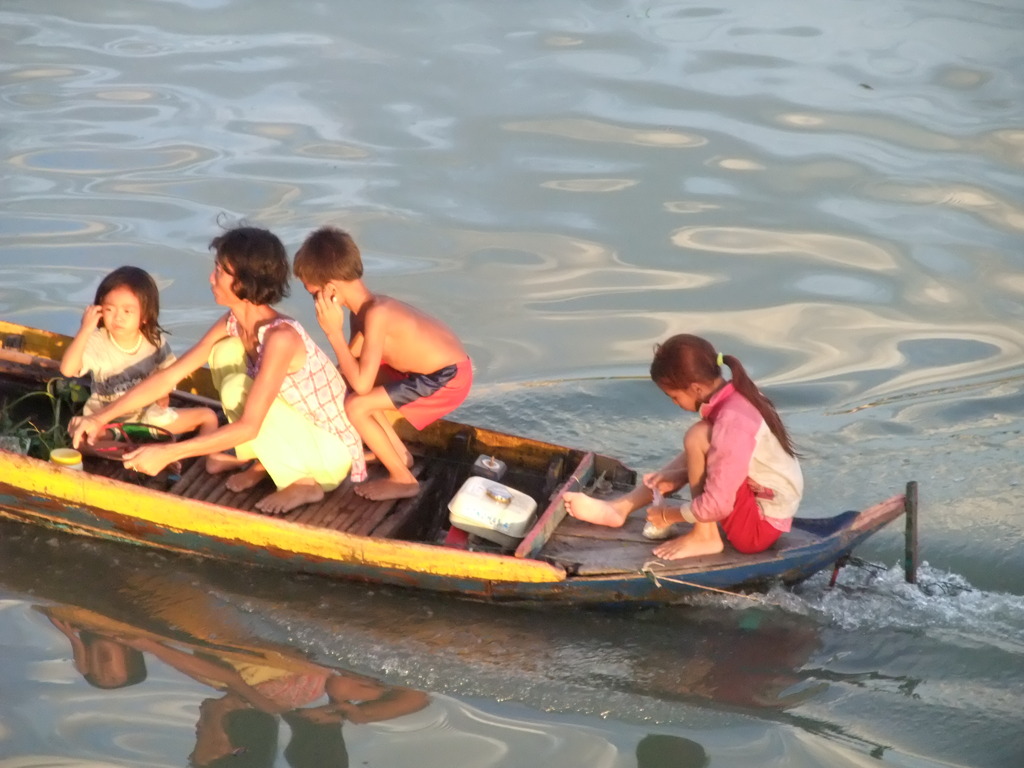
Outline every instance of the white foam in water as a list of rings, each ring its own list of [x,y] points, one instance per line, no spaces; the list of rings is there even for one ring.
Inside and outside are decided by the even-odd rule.
[[[768,593],[772,602],[788,610],[821,614],[844,629],[927,629],[931,632],[947,632],[969,635],[972,639],[1016,653],[1024,652],[1024,596],[977,590],[961,576],[934,568],[925,563],[917,570],[917,584],[906,583],[903,566],[851,565],[841,570],[836,587],[828,588],[830,572],[823,572],[793,589],[777,588]]]
[[[902,563],[888,567],[873,563],[851,564],[840,570],[836,585],[830,588],[831,570],[822,571],[801,584],[791,587],[779,585],[762,594],[757,593],[730,595],[710,592],[694,595],[687,604],[744,610],[754,607],[771,606],[794,614],[823,617],[844,630],[927,629],[932,635],[944,633],[1014,653],[1024,653],[1024,596],[975,589],[964,577],[923,564],[917,571],[917,584],[906,583]]]

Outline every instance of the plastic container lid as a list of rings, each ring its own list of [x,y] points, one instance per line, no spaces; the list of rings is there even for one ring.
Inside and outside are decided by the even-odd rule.
[[[50,461],[55,464],[63,466],[82,468],[82,454],[77,450],[69,448],[55,448],[50,453]]]

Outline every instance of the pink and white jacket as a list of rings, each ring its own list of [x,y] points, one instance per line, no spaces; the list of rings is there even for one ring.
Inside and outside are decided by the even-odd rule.
[[[733,512],[737,491],[749,478],[765,489],[756,494],[762,517],[771,525],[783,531],[789,531],[803,492],[803,479],[798,460],[786,453],[758,410],[728,382],[701,407],[700,416],[711,424],[711,441],[707,461],[704,491],[680,510],[684,520],[691,522],[706,522],[722,520]]]

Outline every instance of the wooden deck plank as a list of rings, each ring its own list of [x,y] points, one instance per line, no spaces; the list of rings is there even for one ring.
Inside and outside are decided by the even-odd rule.
[[[355,485],[344,499],[344,503],[340,505],[335,516],[327,525],[331,529],[350,532],[367,513],[372,506],[378,503],[362,497],[355,493]]]
[[[377,538],[392,538],[417,514],[422,514],[422,501],[430,492],[434,484],[438,479],[437,475],[431,475],[421,481],[420,489],[416,496],[402,500],[392,509],[388,515],[384,516],[367,531],[367,535]]]
[[[340,494],[331,493],[325,496],[325,498],[313,505],[308,505],[312,507],[310,514],[306,515],[303,521],[305,524],[316,527],[329,527],[330,522],[334,520],[337,516],[339,511],[339,504],[344,497]],[[298,518],[289,518],[294,520],[298,521]]]
[[[247,496],[253,493],[252,489],[244,491],[232,491],[227,488],[227,476],[222,479],[220,486],[215,486],[204,500],[213,503],[226,507],[239,510],[246,510],[243,501]]]
[[[272,481],[267,477],[249,489],[238,494],[238,498],[233,505],[238,509],[256,514],[263,514],[257,510],[255,505],[261,500],[275,491],[276,489]]]
[[[339,493],[343,493],[344,482],[339,487],[325,494],[324,498],[317,502],[310,504],[303,505],[290,512],[285,516],[289,521],[307,524],[313,524],[314,519],[324,511],[333,501]]]
[[[381,505],[392,506],[393,500],[377,501],[365,498],[357,494],[353,485],[352,493],[346,500],[344,511],[336,516],[333,522],[337,524],[328,526],[337,530],[341,530],[351,533],[356,533],[363,526],[366,519]],[[375,466],[370,469],[369,479],[384,478],[383,467]]]
[[[335,519],[338,523],[337,530],[342,530],[348,532],[352,532],[377,504],[381,504],[353,493],[353,495],[346,506],[344,515],[340,515]]]
[[[369,535],[372,530],[378,525],[397,504],[398,500],[393,499],[373,503],[367,507],[360,519],[348,528],[348,532],[358,535]]]
[[[545,559],[559,564],[582,576],[603,575],[641,571],[646,563],[658,562],[666,572],[684,576],[688,573],[695,573],[742,563],[751,564],[774,561],[782,557],[784,550],[813,544],[817,539],[812,534],[796,530],[783,534],[773,546],[764,552],[753,554],[741,554],[727,543],[722,553],[678,561],[663,561],[653,555],[653,550],[658,542],[646,539],[630,530],[630,535],[622,538],[568,535],[561,532],[551,540],[541,553]],[[638,531],[642,529],[642,520],[632,517],[626,523]],[[677,524],[674,535],[683,535],[687,529],[687,524]],[[605,529],[620,532],[624,529]]]
[[[183,496],[187,496],[187,489],[191,487],[198,479],[207,474],[205,470],[204,462],[199,460],[193,460],[190,465],[186,468],[178,482],[173,485],[168,491],[174,495]]]
[[[353,521],[353,525],[348,528],[349,532],[360,535],[369,535],[381,523],[398,503],[406,500],[386,500],[378,502],[372,502],[363,512],[358,521]],[[410,472],[419,480],[425,468],[424,462],[414,462]],[[419,490],[411,499],[418,500],[424,496],[426,483],[421,481]]]
[[[219,475],[220,482],[211,489],[205,500],[213,504],[217,504],[222,506],[233,507],[240,497],[242,492],[231,491],[227,486],[228,474]]]
[[[214,491],[225,479],[225,474],[214,474],[206,473],[205,469],[192,485],[190,485],[185,495],[189,498],[206,501]]]
[[[547,548],[562,538],[569,537],[576,539],[605,540],[614,540],[649,541],[641,535],[646,519],[646,510],[639,510],[629,516],[622,527],[618,528],[593,524],[566,516],[541,552],[546,554]]]
[[[347,531],[351,523],[352,507],[347,506],[338,509],[337,514],[324,526],[334,530]]]
[[[350,490],[344,487],[347,483],[344,483],[337,488],[328,493],[318,502],[306,505],[293,513],[288,519],[317,527],[325,527],[328,520],[333,519],[338,505]]]

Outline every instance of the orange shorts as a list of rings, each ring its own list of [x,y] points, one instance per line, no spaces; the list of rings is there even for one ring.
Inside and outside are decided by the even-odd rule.
[[[468,359],[430,374],[402,373],[382,364],[381,369],[384,388],[395,407],[416,429],[420,430],[454,410],[465,400],[471,387],[473,375],[471,361]]]

